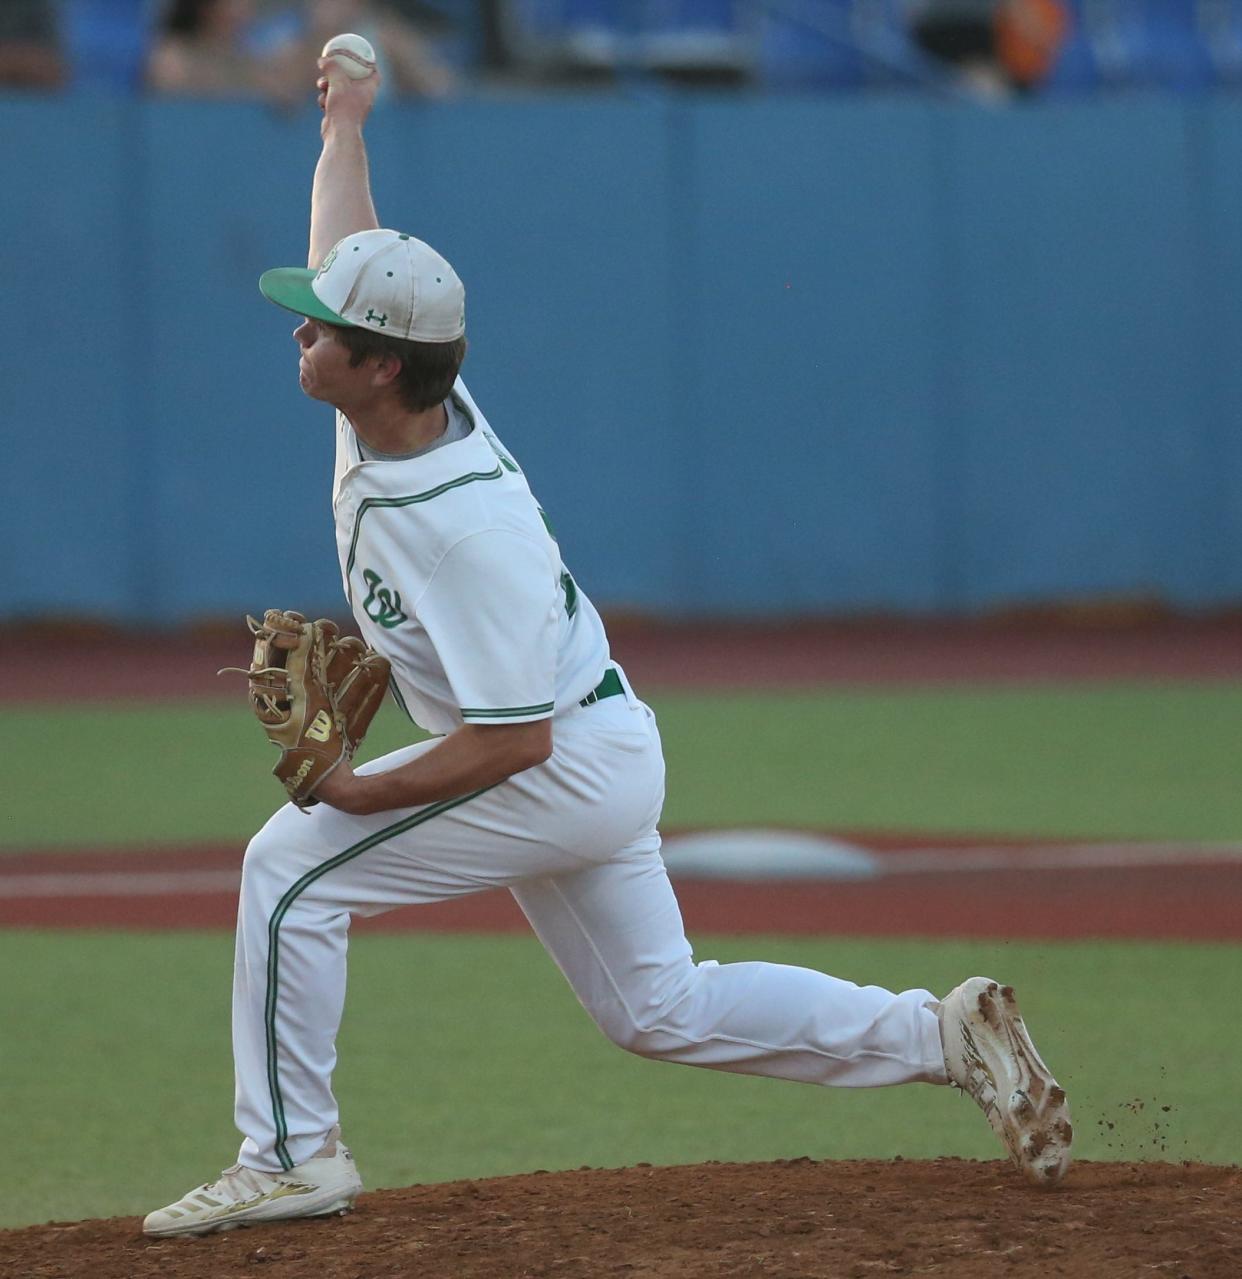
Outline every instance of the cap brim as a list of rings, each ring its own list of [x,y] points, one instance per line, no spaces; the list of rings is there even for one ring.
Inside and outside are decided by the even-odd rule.
[[[349,321],[323,304],[312,289],[312,282],[317,273],[309,268],[284,267],[271,269],[262,274],[259,281],[259,287],[264,296],[276,304],[292,312],[339,326],[356,327]]]

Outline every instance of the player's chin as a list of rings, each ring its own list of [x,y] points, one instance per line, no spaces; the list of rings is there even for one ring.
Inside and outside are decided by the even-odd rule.
[[[330,385],[324,383],[316,378],[313,373],[307,371],[304,367],[299,370],[299,386],[303,393],[308,397],[320,402],[337,407],[337,402]]]

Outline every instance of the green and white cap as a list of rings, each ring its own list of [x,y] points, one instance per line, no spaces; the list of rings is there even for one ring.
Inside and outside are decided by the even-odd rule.
[[[425,242],[393,230],[381,229],[357,232],[336,243],[318,270],[294,267],[276,268],[264,272],[258,284],[265,297],[292,312],[334,324],[365,329],[403,339],[434,343],[454,341],[465,333],[465,289],[451,265]]]

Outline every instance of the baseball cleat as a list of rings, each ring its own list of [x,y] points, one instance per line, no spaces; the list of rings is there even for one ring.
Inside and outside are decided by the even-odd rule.
[[[157,1237],[202,1235],[265,1222],[341,1214],[349,1211],[363,1187],[349,1151],[340,1141],[339,1128],[333,1128],[321,1149],[311,1159],[287,1172],[270,1173],[237,1165],[224,1171],[217,1182],[198,1187],[173,1204],[147,1215],[142,1226],[145,1234]]]
[[[938,1010],[949,1082],[969,1095],[981,1107],[991,1126],[1026,1179],[1036,1186],[1049,1188],[1061,1181],[1070,1165],[1073,1134],[1066,1095],[1040,1057],[1027,1032],[1012,988],[983,977],[972,977],[957,987],[941,1002]]]

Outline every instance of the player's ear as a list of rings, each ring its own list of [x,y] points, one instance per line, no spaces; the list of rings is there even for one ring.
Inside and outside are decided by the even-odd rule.
[[[386,352],[374,356],[372,362],[372,385],[378,387],[389,386],[393,384],[399,376],[403,368],[402,361],[395,355]]]

